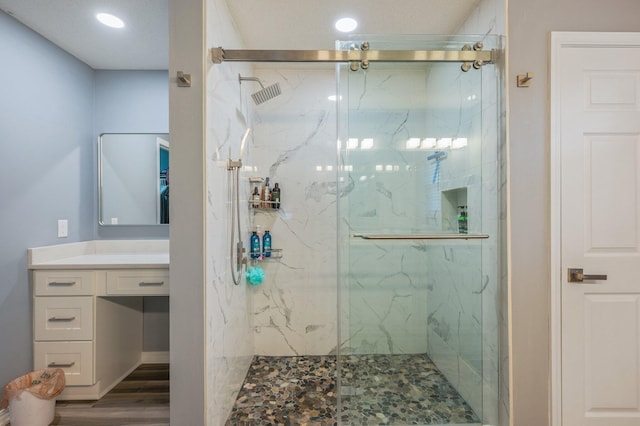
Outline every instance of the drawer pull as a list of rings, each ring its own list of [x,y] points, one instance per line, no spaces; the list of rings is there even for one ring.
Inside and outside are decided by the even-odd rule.
[[[48,364],[48,368],[69,368],[74,366],[75,364],[75,362],[67,363],[59,363],[53,362]]]
[[[68,282],[49,282],[48,285],[51,286],[72,286],[76,284],[76,282],[75,281],[72,281]]]
[[[70,322],[75,320],[77,318],[74,316],[70,317],[52,317],[47,320],[50,322]]]
[[[164,281],[159,281],[157,282],[141,282],[140,281],[139,286],[160,286],[164,285]]]

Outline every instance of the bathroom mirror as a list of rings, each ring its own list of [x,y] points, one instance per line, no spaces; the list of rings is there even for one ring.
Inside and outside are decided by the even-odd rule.
[[[168,201],[169,191],[169,135],[160,133],[138,134],[106,134],[100,134],[98,151],[99,215],[99,224],[107,226],[130,225],[153,225],[169,223]]]

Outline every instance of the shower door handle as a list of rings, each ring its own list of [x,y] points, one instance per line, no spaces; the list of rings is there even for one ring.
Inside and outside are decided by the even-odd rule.
[[[592,281],[607,280],[607,275],[594,275],[584,274],[582,268],[568,268],[568,281],[575,283],[582,283],[585,281]]]

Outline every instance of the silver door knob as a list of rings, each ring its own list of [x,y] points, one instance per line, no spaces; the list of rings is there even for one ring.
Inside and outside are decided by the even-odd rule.
[[[584,274],[582,268],[568,268],[568,282],[574,282],[581,283],[585,281],[607,280],[607,275],[594,275]]]

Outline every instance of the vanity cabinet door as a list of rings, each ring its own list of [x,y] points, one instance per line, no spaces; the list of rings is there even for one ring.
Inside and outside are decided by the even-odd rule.
[[[119,270],[107,271],[106,283],[107,295],[139,295],[143,296],[150,295],[169,295],[169,271],[165,269],[150,270],[146,269],[132,269],[130,270]]]
[[[76,295],[91,295],[94,293],[95,271],[71,270],[60,271],[50,270],[37,270],[33,272],[34,286],[34,296],[53,296]]]

